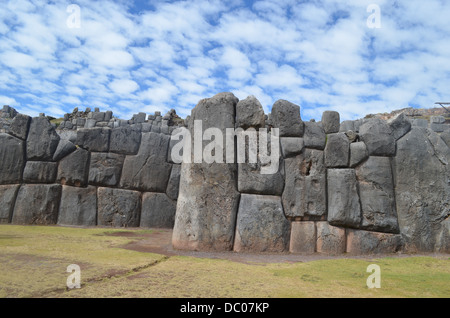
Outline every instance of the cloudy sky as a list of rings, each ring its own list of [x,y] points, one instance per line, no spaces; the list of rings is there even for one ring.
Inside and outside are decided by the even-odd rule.
[[[406,107],[430,108],[436,101],[450,101],[450,3],[446,0],[419,0],[283,1],[275,0],[253,1],[126,1],[0,0],[0,104],[9,104],[21,112],[34,116],[41,112],[58,117],[76,107],[87,107],[113,110],[116,116],[127,119],[133,114],[142,111],[152,114],[156,109],[165,113],[172,107],[184,118],[200,99],[226,91],[232,92],[241,100],[252,94],[260,101],[268,114],[275,100],[284,99],[300,105],[302,118],[320,120],[323,110],[340,111],[341,120],[359,118],[369,113],[383,112]]]

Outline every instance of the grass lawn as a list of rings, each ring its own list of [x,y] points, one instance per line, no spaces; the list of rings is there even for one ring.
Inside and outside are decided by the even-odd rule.
[[[264,297],[421,297],[450,297],[450,257],[414,256],[409,257],[359,258],[342,258],[315,260],[306,262],[246,263],[223,259],[201,258],[186,256],[168,256],[123,248],[127,243],[143,239],[156,230],[89,228],[74,228],[54,226],[30,226],[0,225],[0,297],[134,297],[158,298],[165,297]],[[381,289],[369,289],[365,283],[370,274],[365,271],[370,264],[378,264],[381,270]],[[65,286],[70,273],[66,271],[69,264],[78,264],[81,269],[81,289],[70,289]],[[133,231],[133,236],[120,236],[116,233]]]

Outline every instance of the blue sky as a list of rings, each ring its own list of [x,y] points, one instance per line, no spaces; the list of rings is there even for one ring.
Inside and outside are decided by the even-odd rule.
[[[167,111],[172,107],[184,118],[199,100],[226,91],[232,92],[241,100],[252,94],[261,102],[267,114],[276,100],[285,99],[300,105],[302,118],[320,120],[323,110],[340,111],[341,120],[360,118],[370,113],[386,112],[405,107],[430,108],[436,101],[450,101],[450,2],[437,0],[379,1],[374,0],[272,1],[84,1],[0,0],[0,104],[9,104],[21,112],[34,116],[41,112],[58,117],[76,107],[98,107],[102,110],[113,110],[116,116],[127,119],[137,112]],[[367,21],[373,12],[366,9],[374,3],[380,9],[380,28],[370,28]],[[73,12],[67,7],[75,3],[80,11],[79,28],[74,27]]]

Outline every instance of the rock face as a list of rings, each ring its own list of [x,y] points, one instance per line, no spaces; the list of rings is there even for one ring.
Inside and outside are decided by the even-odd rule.
[[[80,129],[77,132],[77,136],[76,143],[81,147],[87,150],[97,152],[107,152],[109,148],[109,143],[111,131],[112,129],[108,128],[95,127],[90,129],[86,128]]]
[[[11,123],[10,131],[12,135],[23,140],[26,140],[27,138],[28,133],[31,121],[31,117],[21,114],[17,114],[14,118]]]
[[[43,225],[56,224],[58,216],[58,212],[61,193],[61,185],[38,185],[30,184],[28,185],[22,185],[18,192],[13,214],[12,221],[13,224],[28,224]]]
[[[334,111],[325,111],[322,116],[322,120],[321,120],[324,131],[326,134],[337,133],[339,132],[340,126],[340,116],[338,112]]]
[[[46,117],[33,117],[31,122],[27,139],[27,160],[44,161],[52,161],[53,157],[58,145],[60,138],[56,132],[54,128]]]
[[[59,162],[57,179],[60,183],[64,185],[79,186],[87,186],[88,176],[89,159],[90,155],[88,151],[81,148],[78,148],[76,151],[67,156]]]
[[[20,185],[0,185],[0,224],[5,223],[10,223],[14,206],[16,200],[16,196]]]
[[[116,189],[99,187],[97,196],[98,202],[98,225],[104,226],[121,227],[138,227],[140,222],[141,201],[139,192],[135,191]]]
[[[304,125],[301,119],[300,114],[300,106],[294,104],[285,100],[279,100],[274,103],[272,108],[271,115],[271,121],[273,126],[279,128],[279,137],[302,137],[304,130]]]
[[[23,175],[24,182],[31,183],[54,183],[56,178],[57,172],[57,163],[53,162],[28,161],[25,167]]]
[[[252,127],[256,128],[265,127],[265,116],[263,108],[259,101],[253,96],[250,96],[245,99],[238,102],[236,106],[236,126],[245,129]]]
[[[449,149],[435,133],[423,128],[414,127],[411,131],[397,142],[397,155],[394,160],[396,195],[396,207],[400,232],[408,250],[425,251],[435,251],[448,252],[450,248],[450,224],[449,220],[450,192],[449,182],[450,178],[450,171],[448,162],[450,158]]]
[[[370,156],[391,156],[395,155],[395,140],[393,131],[391,127],[383,120],[374,118],[361,125],[359,133],[361,140],[365,142]]]
[[[324,149],[326,141],[326,136],[325,131],[321,125],[315,122],[305,122],[304,142],[304,146],[310,148],[322,150]]]
[[[62,191],[61,202],[59,211],[59,215],[57,223],[61,225],[95,226],[97,223],[97,190],[94,186],[89,186],[86,188],[82,188],[67,186],[63,186]]]
[[[140,227],[161,228],[173,228],[175,215],[176,211],[176,203],[172,200],[164,193],[152,193],[148,192],[143,194],[142,201],[142,209],[140,221]]]
[[[236,234],[234,246],[234,250],[238,252],[244,251],[267,252],[282,252],[288,250],[289,246],[290,227],[290,223],[284,216],[280,197],[274,196],[269,196],[241,194],[241,199],[239,205],[236,227]]]
[[[9,135],[4,133],[0,133],[0,184],[21,183],[22,173],[25,163],[24,145],[23,141],[18,138]]]
[[[95,153],[91,153],[89,172],[89,183],[91,184],[103,186],[116,186],[119,182],[121,174],[122,168],[125,158],[125,156],[123,155],[111,153]]]
[[[302,222],[292,222],[291,229],[290,245],[289,250],[292,253],[311,254],[315,252],[316,240],[316,231],[315,222],[307,221]]]
[[[349,150],[350,144],[348,139],[345,133],[334,133],[327,135],[328,139],[325,148],[325,165],[330,168],[348,167],[349,162]]]
[[[110,140],[110,151],[114,153],[124,154],[128,155],[132,155],[137,154],[140,144],[141,138],[141,134],[139,130],[130,126],[125,126],[123,127],[116,128],[112,130]]]
[[[237,189],[237,169],[236,164],[226,163],[183,163],[181,169],[181,177],[172,242],[174,248],[196,250],[229,250],[233,249],[234,228],[239,199],[239,193]],[[201,100],[192,111],[191,121],[202,120],[203,131],[210,127],[216,127],[225,134],[225,128],[234,128],[235,108],[238,101],[232,93],[221,93],[210,98]],[[194,135],[191,127],[191,135]]]
[[[329,254],[334,255],[344,253],[346,250],[346,240],[345,229],[337,227],[331,225],[327,222],[323,221],[323,222],[316,222],[317,239],[316,246],[316,251],[319,253]]]

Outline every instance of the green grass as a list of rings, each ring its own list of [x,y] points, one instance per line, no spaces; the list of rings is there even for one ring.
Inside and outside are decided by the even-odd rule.
[[[152,234],[151,230],[96,228],[73,228],[53,226],[28,226],[0,225],[0,297],[230,297],[429,297],[450,297],[450,258],[417,256],[413,257],[357,258],[341,258],[291,263],[241,263],[228,260],[179,256],[166,256],[129,250],[122,247],[131,241],[144,239],[144,234]],[[65,270],[69,264],[80,264],[82,288],[69,290],[65,287],[68,274]],[[366,271],[368,264],[378,264],[381,269],[381,289],[369,289],[366,285],[367,277],[371,274]],[[118,236],[113,234],[125,231],[135,233],[132,237]]]

